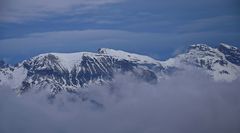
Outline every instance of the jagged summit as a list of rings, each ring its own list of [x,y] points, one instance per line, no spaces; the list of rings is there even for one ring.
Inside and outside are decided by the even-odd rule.
[[[86,52],[77,52],[75,53],[47,53],[38,55],[27,61],[23,61],[26,62],[33,61],[37,62],[42,63],[42,65],[52,64],[56,64],[57,63],[62,66],[62,67],[70,72],[79,62],[81,62],[84,57],[92,57],[97,55],[96,53]]]
[[[114,49],[106,48],[100,48],[96,51],[101,54],[105,54],[109,51]],[[116,51],[116,50],[115,49],[115,51]]]
[[[2,68],[6,67],[6,63],[2,60],[0,60],[0,68]]]
[[[230,45],[224,44],[222,43],[218,48],[219,51],[223,53],[228,61],[239,66],[240,66],[240,49],[236,47]]]
[[[112,56],[121,60],[131,60],[131,61],[143,64],[146,63],[155,64],[159,64],[160,66],[160,61],[159,61],[147,56],[136,54],[131,53],[120,50],[116,50],[107,48],[100,48],[98,51],[99,54],[103,54]]]
[[[12,67],[11,66],[11,64],[8,64],[5,60],[1,60],[0,58],[0,68]]]
[[[211,47],[206,44],[196,44],[189,46],[187,52],[192,51],[190,50],[204,51],[214,51],[214,48]]]
[[[206,44],[192,44],[194,45],[190,45],[189,49],[193,49],[204,50],[208,50],[212,48]]]
[[[32,58],[29,60],[24,61],[24,63],[27,62],[32,61],[42,63],[42,66],[50,64],[58,64],[62,66],[62,67],[70,72],[82,62],[84,58],[92,58],[97,59],[101,57],[110,57],[116,60],[125,60],[140,64],[155,64],[161,66],[160,61],[159,61],[147,56],[136,54],[131,53],[120,50],[116,50],[107,48],[102,48],[98,49],[97,53],[90,52],[86,52],[66,53],[49,53],[41,54]]]
[[[183,63],[185,65],[197,66],[196,67],[205,69],[207,73],[211,75],[215,80],[220,80],[231,81],[237,78],[238,77],[240,68],[238,67],[240,54],[239,53],[238,48],[230,46],[231,45],[221,44],[218,48],[214,48],[209,46],[205,44],[198,44],[194,45],[191,45],[189,49],[186,53],[181,54],[174,58],[172,58],[164,62],[165,66],[170,67],[168,66],[180,68],[183,67]]]

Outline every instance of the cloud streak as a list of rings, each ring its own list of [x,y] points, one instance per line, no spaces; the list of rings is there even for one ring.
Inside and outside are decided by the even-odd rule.
[[[26,21],[37,19],[46,18],[52,15],[57,15],[61,14],[61,15],[70,13],[72,15],[81,14],[85,13],[90,10],[93,10],[99,7],[109,4],[119,3],[120,2],[124,0],[67,0],[69,1],[63,0],[40,0],[36,1],[28,0],[2,0],[0,4],[2,4],[0,11],[0,21],[5,22],[9,22],[20,23]]]
[[[96,29],[80,30],[60,31],[29,34],[19,38],[13,38],[0,40],[0,58],[16,59],[10,62],[14,62],[25,59],[38,54],[49,52],[68,52],[91,51],[95,51],[99,48],[104,47],[125,50],[131,52],[137,52],[158,58],[161,56],[168,58],[177,49],[183,49],[188,46],[197,43],[218,44],[222,42],[235,45],[240,35],[236,33],[229,33],[209,32],[205,32],[181,33],[182,34],[174,33],[162,33],[140,32],[132,32],[120,30]],[[223,38],[225,37],[233,38],[230,40],[213,40],[210,38]],[[21,57],[21,59],[15,58],[17,57]]]

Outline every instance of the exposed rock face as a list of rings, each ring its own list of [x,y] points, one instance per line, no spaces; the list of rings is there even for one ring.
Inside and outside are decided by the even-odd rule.
[[[240,52],[239,48],[235,47],[225,44],[221,44],[218,48],[219,51],[223,53],[228,61],[239,66],[240,66]]]
[[[140,55],[117,50],[109,49],[105,48],[99,49],[97,53],[84,52],[74,53],[52,53],[42,54],[24,61],[13,67],[5,64],[3,61],[0,61],[0,85],[6,84],[17,90],[20,94],[25,92],[30,89],[48,89],[51,95],[55,95],[59,92],[63,90],[70,92],[74,92],[91,84],[103,84],[112,80],[115,73],[129,73],[134,76],[143,81],[151,83],[155,83],[179,70],[188,69],[184,66],[192,66],[203,70],[216,80],[220,80],[231,81],[239,77],[240,69],[240,53],[238,48],[226,44],[222,44],[217,48],[213,48],[203,44],[197,44],[189,47],[189,48],[186,52],[166,61],[159,61],[147,56]]]
[[[26,60],[19,64],[15,67],[13,72],[22,69],[21,75],[16,75],[22,77],[23,81],[18,85],[17,89],[20,94],[34,87],[39,89],[48,87],[54,95],[63,90],[74,92],[75,90],[93,83],[101,84],[110,81],[113,77],[115,73],[130,73],[140,79],[150,83],[156,83],[158,79],[157,73],[158,75],[163,69],[160,62],[149,57],[140,55],[132,54],[126,52],[109,49],[99,49],[99,53],[93,53],[85,52],[64,54],[58,53],[52,53],[44,54],[34,57],[30,60]],[[126,55],[127,58],[121,57]],[[13,77],[13,79],[18,77]]]
[[[229,45],[223,44],[220,45],[219,48],[212,48],[205,44],[198,44],[190,46],[186,53],[181,54],[175,57],[170,59],[163,63],[167,67],[172,66],[170,67],[181,68],[185,67],[182,65],[189,65],[201,68],[203,69],[211,76],[216,80],[220,80],[231,81],[237,78],[239,75],[240,70],[238,61],[240,57],[239,53],[239,49],[235,47]]]

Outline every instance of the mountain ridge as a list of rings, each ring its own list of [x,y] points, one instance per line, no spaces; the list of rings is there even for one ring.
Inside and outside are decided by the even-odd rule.
[[[21,94],[33,88],[43,89],[44,88],[49,88],[51,94],[55,95],[59,92],[63,90],[70,92],[76,91],[91,84],[104,84],[112,80],[115,73],[129,73],[141,80],[151,83],[155,83],[160,80],[165,79],[173,73],[177,71],[186,69],[186,66],[191,66],[202,69],[216,81],[232,81],[239,77],[240,69],[240,52],[238,48],[226,44],[222,44],[217,48],[213,48],[205,44],[196,44],[190,46],[185,53],[180,54],[173,58],[171,58],[165,61],[162,61],[143,55],[131,53],[120,50],[116,50],[105,48],[98,49],[97,53],[89,52],[63,53],[47,53],[32,57],[31,59],[25,60],[15,66],[4,65],[5,67],[0,68],[0,85],[6,84],[17,90],[18,93]]]

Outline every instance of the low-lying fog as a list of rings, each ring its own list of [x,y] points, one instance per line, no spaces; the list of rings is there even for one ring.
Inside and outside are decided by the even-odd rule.
[[[89,99],[98,103],[95,104],[89,100],[83,101],[70,94],[63,92],[60,94],[51,102],[47,99],[45,91],[37,93],[33,92],[29,92],[21,96],[17,96],[11,89],[4,87],[0,87],[0,132],[3,133],[90,133],[240,133],[240,80],[230,82],[216,82],[212,80],[205,75],[198,72],[183,72],[175,75],[154,85],[142,82],[128,75],[119,75],[114,78],[110,85],[98,86],[92,86],[83,89]]]

